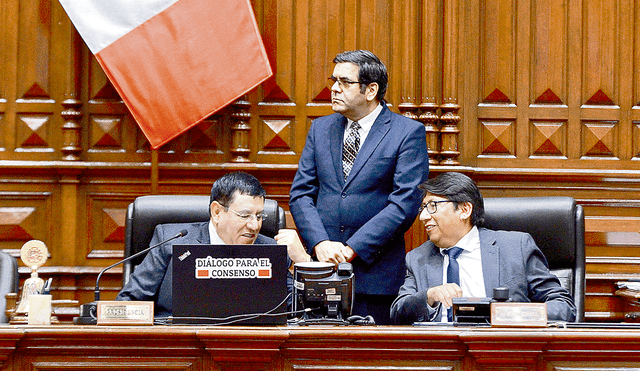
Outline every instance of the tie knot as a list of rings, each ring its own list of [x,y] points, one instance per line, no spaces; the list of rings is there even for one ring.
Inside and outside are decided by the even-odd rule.
[[[353,121],[350,126],[350,130],[359,130],[361,128],[360,124],[356,121]]]
[[[444,250],[444,253],[448,255],[450,259],[457,259],[462,252],[463,250],[462,248],[455,246],[448,249]]]

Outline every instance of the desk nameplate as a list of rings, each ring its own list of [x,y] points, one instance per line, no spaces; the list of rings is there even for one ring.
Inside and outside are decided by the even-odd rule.
[[[97,325],[153,325],[154,303],[150,301],[99,301],[97,304]]]
[[[495,302],[490,304],[491,310],[491,323],[492,327],[547,327],[547,316],[546,303],[526,303],[504,302]]]

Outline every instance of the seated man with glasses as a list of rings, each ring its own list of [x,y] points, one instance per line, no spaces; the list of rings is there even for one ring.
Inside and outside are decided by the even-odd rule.
[[[167,316],[172,314],[172,278],[171,261],[173,244],[278,244],[287,245],[289,257],[293,263],[310,261],[310,257],[306,252],[295,230],[280,230],[274,239],[259,234],[264,216],[264,200],[266,193],[259,181],[251,175],[243,172],[236,172],[226,174],[214,182],[211,192],[210,203],[210,220],[206,222],[164,224],[156,226],[150,245],[154,245],[174,236],[184,229],[188,231],[187,235],[153,249],[148,253],[143,261],[133,272],[129,281],[117,295],[116,300],[132,300],[155,301],[155,316]]]
[[[480,227],[484,220],[484,202],[478,188],[470,178],[460,173],[450,172],[428,180],[419,186],[423,193],[419,217],[430,239],[406,255],[407,270],[405,280],[391,309],[391,316],[396,324],[411,324],[415,322],[451,322],[452,297],[493,297],[493,288],[504,287],[509,289],[510,300],[517,302],[545,302],[547,306],[547,318],[554,321],[574,321],[577,312],[573,299],[567,290],[562,288],[557,277],[550,273],[546,259],[529,234],[511,231],[494,231]]]

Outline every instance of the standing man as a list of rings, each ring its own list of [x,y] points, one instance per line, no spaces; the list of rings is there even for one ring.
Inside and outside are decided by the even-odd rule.
[[[415,121],[391,112],[384,101],[388,78],[385,65],[370,51],[356,50],[339,54],[332,60],[336,64],[330,80],[333,114],[313,120],[290,192],[290,209],[299,232],[310,253],[320,261],[337,263],[347,261],[353,264],[355,276],[355,295],[353,315],[372,315],[377,324],[390,324],[389,309],[403,281],[405,248],[404,235],[415,219],[420,202],[420,192],[416,187],[428,178],[428,159],[424,126]]]

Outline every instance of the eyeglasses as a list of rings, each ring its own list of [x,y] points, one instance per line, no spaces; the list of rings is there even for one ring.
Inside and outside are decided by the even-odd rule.
[[[427,210],[429,214],[433,214],[437,212],[437,204],[441,203],[454,202],[456,201],[448,200],[443,200],[441,201],[430,201],[425,204],[422,204],[419,209],[419,213],[420,215],[425,208]]]
[[[246,223],[254,219],[258,222],[262,222],[267,216],[268,215],[264,213],[254,214],[243,214],[236,211],[226,206],[225,205],[225,209],[231,211],[235,214],[243,221]]]
[[[361,82],[357,81],[352,81],[347,79],[341,78],[337,78],[333,76],[329,76],[331,77],[328,77],[328,88],[332,88],[336,82],[337,82],[341,90],[345,89],[345,86],[353,84],[361,84]]]

